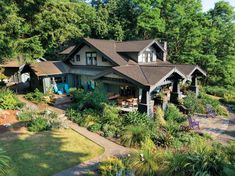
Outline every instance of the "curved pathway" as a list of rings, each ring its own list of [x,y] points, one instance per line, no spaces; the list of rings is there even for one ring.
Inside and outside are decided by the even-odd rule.
[[[121,156],[126,155],[131,152],[131,149],[129,148],[124,147],[113,142],[95,133],[89,131],[85,128],[79,126],[71,121],[70,121],[66,119],[64,110],[62,110],[52,106],[46,106],[44,107],[39,109],[43,110],[47,109],[56,113],[60,115],[58,116],[63,119],[68,127],[72,129],[82,135],[104,148],[104,153],[101,155],[97,157],[82,163],[69,169],[63,171],[54,175],[55,176],[72,176],[83,175],[87,175],[90,173],[95,173],[95,172],[100,161],[107,159],[108,157],[115,156]],[[35,110],[40,108],[32,102],[26,100],[22,95],[18,95],[19,100],[26,104],[26,107],[35,109]]]

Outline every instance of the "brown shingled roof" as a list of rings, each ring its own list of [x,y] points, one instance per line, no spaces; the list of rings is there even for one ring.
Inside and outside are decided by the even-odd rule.
[[[16,68],[21,66],[22,64],[17,60],[11,60],[13,61],[9,61],[2,64],[0,64],[0,67],[10,68],[8,67],[12,68],[12,67]]]
[[[123,65],[127,64],[127,61],[116,52],[116,48],[114,47],[116,47],[115,42],[114,40],[104,40],[96,39],[84,38],[85,41],[97,49],[102,53],[108,57],[115,63],[119,65]]]
[[[165,76],[170,76],[169,74],[176,72],[181,76],[184,77],[184,75],[179,72],[175,67],[174,65],[163,66],[151,65],[127,65],[123,66],[113,67],[113,69],[123,76],[126,76],[135,81],[145,86],[149,86],[154,85],[161,81],[162,79],[166,79]]]
[[[65,55],[70,54],[72,50],[77,46],[75,45],[73,46],[71,46],[67,48],[58,54],[60,54]]]
[[[53,75],[57,75],[61,74],[68,73],[69,67],[67,65],[60,61],[44,61],[46,62],[41,62],[33,64],[30,65],[30,67],[34,72],[37,76],[42,76]]]
[[[156,40],[150,39],[152,40],[146,40],[132,41],[116,42],[116,51],[119,52],[137,52],[141,51],[150,44]]]

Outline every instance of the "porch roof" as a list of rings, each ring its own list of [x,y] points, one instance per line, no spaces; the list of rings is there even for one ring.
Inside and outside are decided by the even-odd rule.
[[[68,73],[69,69],[69,67],[64,63],[60,61],[44,61],[46,62],[41,62],[33,64],[30,65],[31,71],[32,69],[34,73],[38,76],[43,76],[54,75],[58,75]]]
[[[149,65],[123,65],[125,66],[121,66],[113,67],[113,69],[97,76],[93,79],[97,79],[113,72],[133,82],[141,85],[145,87],[149,87],[157,85],[164,81],[173,74],[175,73],[176,74],[180,77],[183,78],[185,78],[184,74],[183,74],[174,66],[159,66],[153,65],[155,66]]]

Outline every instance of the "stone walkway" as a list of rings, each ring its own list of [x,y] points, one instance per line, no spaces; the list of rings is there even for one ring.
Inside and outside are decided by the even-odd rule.
[[[195,115],[193,118],[198,121],[200,122],[200,129],[202,132],[210,134],[213,138],[219,142],[224,143],[226,143],[230,141],[235,141],[235,113],[230,111],[230,113],[229,117],[216,116],[215,118],[207,118],[203,115]]]
[[[81,127],[74,123],[70,121],[65,117],[65,111],[51,106],[46,106],[45,109],[41,109],[43,110],[47,109],[54,112],[58,113],[60,117],[64,117],[66,125],[70,128],[76,131],[80,134],[84,136],[92,141],[97,144],[104,148],[104,150],[105,150],[103,154],[97,157],[82,163],[78,165],[63,171],[54,175],[55,176],[68,176],[87,175],[92,172],[95,173],[94,171],[96,170],[98,165],[100,161],[107,159],[108,157],[115,156],[121,156],[126,155],[131,152],[131,149],[119,145],[95,133],[93,133],[89,131],[85,128]],[[23,96],[19,95],[18,94],[19,100],[27,104],[26,105],[26,106],[33,109],[38,109],[38,106],[31,102],[30,102],[23,98]]]

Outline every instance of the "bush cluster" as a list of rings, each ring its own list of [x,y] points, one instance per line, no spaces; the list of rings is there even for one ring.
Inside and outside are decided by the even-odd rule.
[[[10,109],[14,110],[15,109],[19,109],[23,107],[24,105],[23,103],[19,101],[19,100],[13,92],[8,89],[0,89],[0,109]]]
[[[42,103],[49,103],[50,99],[51,98],[49,94],[45,94],[41,92],[37,89],[35,89],[34,92],[27,93],[25,96],[26,99],[37,104]]]
[[[101,163],[99,168],[99,172],[104,176],[123,174],[124,175],[128,173],[130,175],[165,175],[172,176],[170,175],[179,176],[196,176],[194,175],[203,176],[207,175],[214,176],[229,176],[235,174],[234,152],[234,148],[235,144],[234,142],[227,146],[222,146],[221,144],[213,143],[212,145],[208,143],[201,143],[201,140],[195,142],[194,147],[190,145],[187,149],[181,148],[177,150],[166,150],[161,148],[157,148],[151,141],[147,141],[141,148],[128,156],[123,158],[115,158],[109,159]]]
[[[89,103],[90,106],[85,106],[85,100],[90,98],[85,98],[87,93],[82,90],[78,90],[77,93],[74,89],[73,94],[76,103],[66,111],[66,115],[67,115],[69,119],[93,132],[96,132],[106,137],[114,137],[120,139],[121,144],[130,147],[139,147],[147,140],[151,139],[157,145],[166,147],[172,144],[172,138],[177,137],[177,133],[179,132],[180,126],[185,120],[185,117],[179,111],[177,107],[170,103],[165,114],[162,110],[158,108],[155,118],[151,119],[145,114],[137,112],[132,112],[124,114],[120,114],[119,110],[116,106],[107,103],[105,98],[100,98],[102,96],[98,93],[98,98],[94,97],[94,99],[98,99],[101,101],[97,107],[94,103]]]
[[[216,114],[221,115],[228,116],[228,111],[220,105],[220,104],[219,100],[213,98],[206,94],[202,92],[198,98],[196,96],[193,92],[188,92],[187,96],[184,98],[183,102],[184,106],[185,106],[193,113],[201,113],[205,114],[206,112],[206,106],[207,104],[211,105],[213,109],[216,113]]]
[[[18,118],[19,120],[27,122],[27,126],[29,131],[36,132],[44,131],[53,129],[65,127],[65,126],[61,120],[59,119],[57,114],[53,112],[47,110],[43,112],[39,112],[29,111],[25,110],[27,111],[23,111],[18,114]]]

